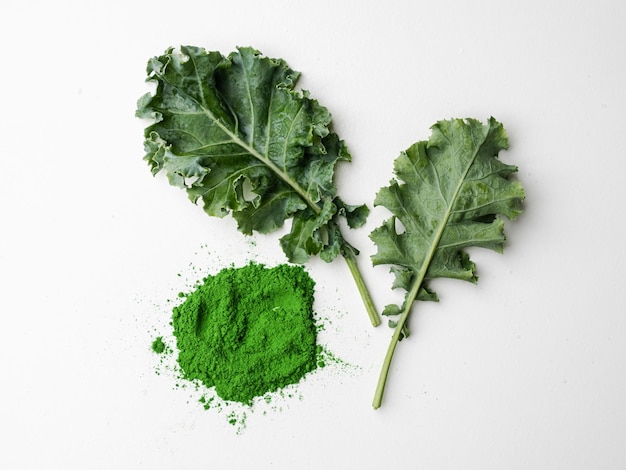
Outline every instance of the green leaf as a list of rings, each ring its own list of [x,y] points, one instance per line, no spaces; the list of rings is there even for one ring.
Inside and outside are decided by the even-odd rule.
[[[520,212],[524,193],[520,183],[508,178],[516,169],[497,160],[497,152],[508,147],[506,134],[501,124],[491,118],[484,127],[478,120],[457,120],[439,122],[432,129],[433,133],[429,141],[416,143],[396,159],[394,168],[396,177],[388,186],[381,189],[375,198],[375,205],[388,208],[393,216],[369,235],[379,249],[372,257],[373,265],[390,264],[402,267],[402,281],[396,275],[396,284],[409,290],[406,279],[415,277],[420,283],[428,279],[447,277],[476,282],[475,267],[463,249],[472,246],[484,247],[501,252],[505,240],[501,215],[513,220]],[[397,221],[402,224],[403,229],[398,230]],[[425,274],[417,279],[419,272]]]
[[[368,210],[365,206],[348,206],[337,197],[334,179],[336,163],[352,159],[344,143],[330,128],[331,118],[329,111],[306,93],[295,90],[299,75],[281,59],[266,58],[253,48],[240,48],[226,57],[218,52],[210,52],[198,47],[185,46],[177,50],[170,48],[163,55],[150,60],[147,67],[148,81],[156,82],[156,91],[139,98],[136,115],[154,121],[145,130],[145,158],[154,173],[165,172],[171,184],[184,188],[193,202],[201,204],[208,215],[222,217],[230,213],[237,221],[239,230],[246,234],[271,232],[282,226],[287,219],[293,218],[291,233],[280,241],[290,261],[304,263],[310,256],[322,253],[325,260],[329,261],[348,248],[337,229],[338,218],[345,218],[349,227],[358,227],[364,223]]]
[[[501,252],[505,242],[503,217],[513,219],[520,215],[524,192],[520,183],[509,178],[518,168],[503,163],[497,158],[500,151],[508,148],[508,138],[502,125],[491,117],[485,125],[474,119],[441,121],[432,127],[432,135],[428,141],[417,142],[399,156],[394,163],[395,178],[378,192],[374,205],[386,207],[393,215],[369,235],[378,250],[372,257],[373,265],[390,264],[395,275],[393,287],[407,290],[402,309],[389,310],[401,314],[381,375],[374,405],[379,407],[390,361],[415,300],[436,300],[436,296],[426,285],[428,280],[438,278],[451,278],[476,282],[475,266],[464,249],[471,247],[481,247]]]

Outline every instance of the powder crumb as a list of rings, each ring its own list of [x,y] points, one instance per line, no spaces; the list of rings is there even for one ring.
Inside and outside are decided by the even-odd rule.
[[[155,353],[160,354],[164,353],[166,349],[166,346],[161,335],[160,337],[155,338],[151,346],[152,349]]]

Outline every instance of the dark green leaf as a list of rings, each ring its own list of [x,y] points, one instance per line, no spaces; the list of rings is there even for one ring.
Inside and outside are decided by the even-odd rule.
[[[330,129],[331,117],[329,111],[306,93],[294,90],[299,75],[282,60],[267,58],[252,48],[240,48],[228,56],[185,45],[178,50],[168,49],[164,55],[151,59],[148,64],[148,80],[156,83],[156,93],[144,95],[138,102],[137,116],[154,121],[145,131],[145,158],[154,173],[165,172],[171,184],[184,188],[192,201],[200,203],[208,215],[222,217],[231,213],[243,233],[250,234],[254,231],[268,233],[282,226],[287,219],[294,217],[291,232],[281,243],[290,261],[305,262],[309,256],[324,252],[323,259],[331,260],[345,248],[336,228],[337,218],[344,217],[350,227],[362,226],[368,213],[366,206],[347,206],[337,196],[334,181],[335,167],[339,161],[350,161],[350,155],[343,141]]]

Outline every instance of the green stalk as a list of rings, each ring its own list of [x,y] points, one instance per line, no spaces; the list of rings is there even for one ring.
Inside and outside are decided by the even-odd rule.
[[[413,304],[421,287],[426,271],[424,268],[416,280],[407,296],[405,307],[398,321],[393,333],[392,338],[385,356],[376,389],[372,405],[374,409],[378,409],[381,405],[390,367],[396,347],[401,337],[403,328],[407,320]]]
[[[371,322],[374,327],[380,325],[381,321],[370,294],[357,264],[356,257],[351,250],[345,250],[343,256],[347,264],[356,284],[362,299]]]

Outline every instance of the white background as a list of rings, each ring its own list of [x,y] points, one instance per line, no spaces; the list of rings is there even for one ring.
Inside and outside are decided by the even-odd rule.
[[[616,0],[570,1],[252,1],[56,1],[4,0],[0,9],[0,273],[1,311],[0,467],[8,469],[207,469],[211,468],[334,469],[626,469],[626,309],[624,228],[626,151],[626,3]],[[284,261],[274,235],[254,238],[256,245],[236,231],[233,220],[208,218],[162,177],[153,178],[142,158],[143,122],[134,118],[136,99],[150,89],[144,82],[146,60],[182,43],[230,53],[237,45],[250,45],[304,73],[300,84],[333,113],[335,129],[350,147],[354,162],[339,169],[338,190],[349,203],[372,202],[377,189],[390,180],[393,159],[414,141],[426,139],[434,121],[453,117],[498,118],[509,132],[511,147],[501,158],[520,167],[519,177],[528,192],[524,215],[506,227],[509,242],[504,255],[472,250],[480,275],[478,286],[450,280],[433,284],[442,301],[419,305],[411,320],[413,335],[399,345],[382,408],[374,412],[370,404],[391,329],[370,327],[344,263],[313,261],[307,268],[318,284],[316,311],[333,322],[319,339],[353,367],[346,370],[328,368],[308,377],[278,409],[249,414],[246,429],[238,435],[222,413],[200,408],[194,390],[177,388],[175,377],[160,367],[149,343],[157,333],[167,333],[169,310],[177,292],[205,274],[251,258],[270,264]],[[380,308],[394,299],[386,267],[371,268],[369,257],[375,250],[367,235],[389,214],[376,207],[364,228],[351,233],[350,240],[361,249],[360,264]]]

